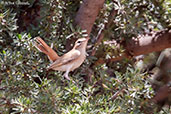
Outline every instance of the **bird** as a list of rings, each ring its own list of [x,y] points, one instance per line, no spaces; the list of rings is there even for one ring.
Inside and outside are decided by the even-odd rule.
[[[50,70],[50,69],[60,71],[65,71],[64,77],[68,80],[70,80],[70,77],[68,75],[70,71],[74,71],[76,68],[80,67],[82,63],[83,63],[86,58],[86,49],[89,38],[90,39],[89,37],[83,38],[79,38],[75,43],[75,44],[72,49],[68,52],[61,56],[57,56],[59,55],[50,47],[39,37],[36,37],[35,40],[37,42],[34,42],[35,47],[40,51],[46,54],[51,62],[52,62],[47,69]]]

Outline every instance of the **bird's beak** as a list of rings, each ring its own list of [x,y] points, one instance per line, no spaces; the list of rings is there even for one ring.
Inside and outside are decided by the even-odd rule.
[[[86,36],[85,41],[87,41],[91,38],[87,37]]]

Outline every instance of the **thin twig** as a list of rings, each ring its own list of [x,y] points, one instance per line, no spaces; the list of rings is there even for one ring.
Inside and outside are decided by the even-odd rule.
[[[108,101],[112,100],[112,101],[116,99],[119,95],[121,93],[126,89],[124,88],[122,88],[122,89],[118,91],[110,98],[109,99]]]

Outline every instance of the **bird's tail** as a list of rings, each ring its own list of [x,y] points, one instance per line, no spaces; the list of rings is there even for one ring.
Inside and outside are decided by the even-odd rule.
[[[35,47],[40,51],[44,53],[48,56],[49,60],[53,62],[59,58],[59,57],[56,52],[43,41],[40,37],[36,37],[34,43]]]

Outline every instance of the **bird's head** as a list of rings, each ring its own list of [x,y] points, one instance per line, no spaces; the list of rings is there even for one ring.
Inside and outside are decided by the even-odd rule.
[[[79,39],[75,42],[74,48],[76,49],[85,48],[86,48],[88,40],[90,39],[88,38],[81,38]]]

